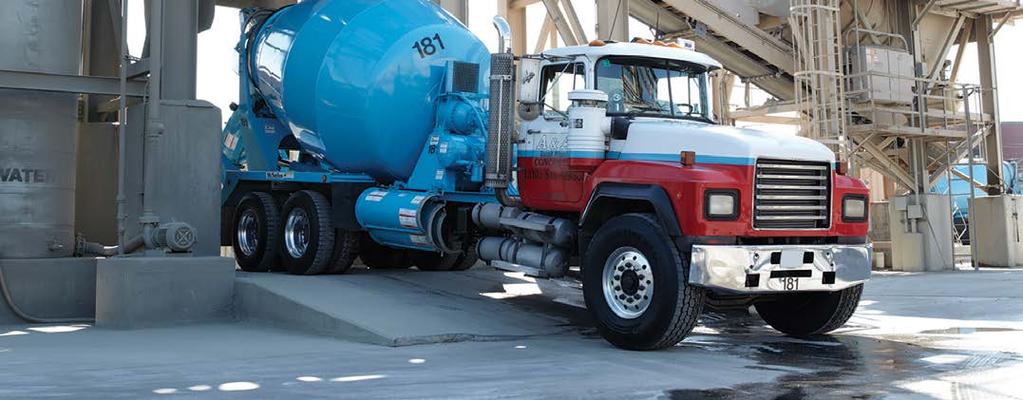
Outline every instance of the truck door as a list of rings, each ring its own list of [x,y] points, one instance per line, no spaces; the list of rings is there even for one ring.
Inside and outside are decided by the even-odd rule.
[[[544,207],[563,208],[579,201],[583,194],[583,177],[581,173],[570,171],[568,165],[567,137],[569,128],[567,112],[569,106],[568,93],[573,90],[586,88],[586,65],[581,62],[546,63],[541,69],[539,76],[539,101],[542,106],[540,116],[530,121],[523,121],[522,130],[524,141],[519,148],[519,167],[518,180],[520,192],[527,201],[541,201]],[[532,206],[541,206],[541,204],[528,204]]]

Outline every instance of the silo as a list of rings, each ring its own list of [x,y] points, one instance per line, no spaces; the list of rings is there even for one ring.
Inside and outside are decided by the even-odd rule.
[[[0,258],[34,258],[70,256],[74,246],[74,226],[75,155],[77,136],[77,95],[0,89]],[[79,74],[82,46],[82,5],[80,1],[62,0],[9,0],[4,2],[4,11],[0,13],[0,69],[44,73]]]

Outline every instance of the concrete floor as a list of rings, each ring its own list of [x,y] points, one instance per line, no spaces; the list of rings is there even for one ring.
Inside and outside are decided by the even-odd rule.
[[[356,343],[246,322],[134,331],[103,330],[84,325],[56,326],[0,326],[0,398],[361,398],[558,398],[796,399],[807,398],[1023,398],[1023,271],[968,271],[919,275],[888,273],[876,274],[852,323],[833,336],[806,341],[778,335],[754,316],[706,314],[693,336],[669,351],[643,353],[620,351],[609,346],[586,325],[586,313],[560,289],[554,302],[514,302],[514,295],[494,300],[512,303],[514,312],[550,314],[551,319],[568,321],[562,330],[552,334],[441,344],[389,347]],[[548,297],[541,281],[540,290],[524,290],[519,297]],[[506,320],[503,315],[492,315],[496,324]],[[501,274],[487,269],[470,274]]]

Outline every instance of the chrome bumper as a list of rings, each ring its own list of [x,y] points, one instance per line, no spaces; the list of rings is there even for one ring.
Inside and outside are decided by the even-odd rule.
[[[822,291],[838,291],[864,282],[870,278],[871,270],[872,244],[859,245],[817,245],[813,246],[791,245],[769,246],[731,246],[693,245],[689,275],[689,283],[693,285],[737,292],[756,293]]]

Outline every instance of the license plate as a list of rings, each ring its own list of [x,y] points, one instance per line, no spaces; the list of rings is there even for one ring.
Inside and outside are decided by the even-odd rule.
[[[792,268],[801,267],[804,263],[804,250],[783,250],[781,253],[780,265],[784,268]]]

